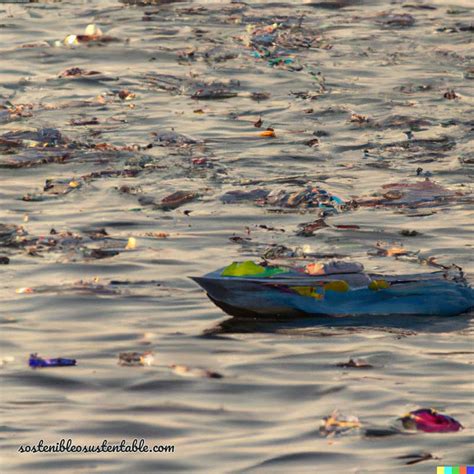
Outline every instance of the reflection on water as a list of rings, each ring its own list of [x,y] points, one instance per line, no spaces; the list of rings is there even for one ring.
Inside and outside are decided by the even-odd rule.
[[[206,330],[204,335],[214,335],[240,333],[269,332],[313,336],[326,336],[360,332],[364,333],[373,330],[382,333],[398,334],[402,336],[414,335],[421,331],[425,333],[445,333],[462,331],[469,328],[472,315],[465,315],[447,319],[436,317],[396,315],[392,316],[357,316],[336,318],[323,316],[298,318],[265,318],[261,319],[253,318],[229,318]]]

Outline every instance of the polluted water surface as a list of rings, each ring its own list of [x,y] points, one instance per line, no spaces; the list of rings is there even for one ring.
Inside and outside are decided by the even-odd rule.
[[[2,472],[293,472],[428,473],[443,465],[472,465],[472,339],[474,122],[473,5],[469,0],[342,0],[282,2],[119,0],[69,1],[0,2],[0,339]],[[164,448],[155,453],[20,452],[18,448],[63,440],[79,445],[143,442]],[[213,277],[201,288],[192,278]]]

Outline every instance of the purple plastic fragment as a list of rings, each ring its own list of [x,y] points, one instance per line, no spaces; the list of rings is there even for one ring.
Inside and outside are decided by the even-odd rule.
[[[464,427],[456,420],[450,416],[439,413],[432,409],[419,409],[409,413],[400,419],[406,429],[414,429],[426,432],[456,432]]]
[[[54,367],[75,366],[76,364],[76,359],[62,358],[44,358],[40,357],[35,353],[30,355],[29,362],[29,366],[32,368]]]

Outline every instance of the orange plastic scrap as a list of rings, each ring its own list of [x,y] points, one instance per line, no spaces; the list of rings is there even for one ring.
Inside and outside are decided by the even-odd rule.
[[[268,128],[268,129],[259,133],[260,136],[263,137],[276,137],[276,135],[274,129],[270,128]]]
[[[383,243],[379,242],[376,245],[376,249],[375,253],[371,253],[371,254],[384,257],[396,257],[400,256],[413,255],[413,252],[410,251],[401,246],[397,245],[390,247],[385,247]]]
[[[388,249],[386,249],[387,255],[388,256],[394,256],[407,255],[408,253],[408,251],[402,247],[392,247]]]
[[[324,264],[318,263],[312,263],[305,266],[305,273],[312,275],[324,275],[325,273]]]

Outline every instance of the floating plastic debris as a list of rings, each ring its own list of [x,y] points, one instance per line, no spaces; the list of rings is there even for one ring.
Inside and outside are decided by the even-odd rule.
[[[30,355],[29,362],[29,366],[32,368],[58,367],[72,366],[76,366],[76,359],[62,358],[44,358],[40,357],[35,353]]]
[[[423,207],[437,205],[449,202],[466,200],[470,198],[469,193],[451,190],[427,179],[425,180],[412,183],[396,183],[384,185],[381,190],[376,193],[376,197],[372,198],[366,198],[362,197],[357,199],[358,206],[389,206],[412,207]]]
[[[235,97],[239,94],[230,88],[223,84],[217,83],[213,83],[209,84],[198,84],[194,87],[194,91],[191,96],[192,99],[199,100],[213,100],[226,99]]]
[[[336,365],[337,367],[346,368],[355,368],[362,369],[373,368],[374,366],[370,364],[366,361],[362,359],[354,359],[350,358],[348,362],[344,362],[338,363]]]
[[[168,211],[173,210],[185,204],[193,201],[200,196],[198,193],[191,191],[177,191],[162,199],[160,203],[156,206],[163,210]]]
[[[137,241],[136,238],[132,237],[131,236],[128,240],[126,247],[125,245],[125,250],[132,250],[136,249],[137,245]]]
[[[12,356],[3,356],[5,357],[0,357],[0,367],[3,367],[8,364],[13,362],[16,359]]]
[[[83,43],[105,43],[115,41],[119,41],[119,39],[111,36],[105,35],[100,28],[100,27],[95,24],[89,24],[85,29],[83,34],[71,34],[66,37],[62,42],[67,46],[77,46]]]
[[[422,453],[417,453],[399,456],[398,455],[397,459],[406,460],[405,465],[413,465],[418,463],[421,462],[429,460],[436,460],[441,459],[437,457],[432,455],[431,453],[424,452]]]
[[[323,218],[321,218],[312,222],[299,224],[298,226],[299,230],[295,233],[300,236],[308,237],[313,236],[316,231],[321,229],[324,228],[329,227],[326,223]]]
[[[377,16],[377,20],[383,25],[388,27],[399,28],[409,27],[415,25],[415,19],[412,15],[404,13],[404,14],[387,13],[383,13]]]
[[[291,267],[283,268],[270,265],[264,266],[248,261],[241,263],[235,262],[226,268],[212,272],[202,277],[193,278],[207,293],[213,302],[229,314],[242,317],[325,315],[334,316],[365,315],[420,315],[453,316],[474,308],[474,291],[468,284],[460,268],[455,268],[429,273],[394,275],[385,275],[368,273],[362,270],[362,265],[355,263],[350,265],[346,262],[332,262],[327,265],[335,273],[319,274],[324,265],[315,264],[316,274],[312,275],[305,273],[305,267]]]
[[[368,251],[369,255],[385,257],[413,256],[417,254],[416,253],[408,250],[401,246],[397,245],[390,246],[387,244],[381,242],[377,242],[375,249]]]
[[[308,186],[301,190],[293,191],[282,189],[271,190],[260,188],[249,191],[241,191],[239,190],[226,192],[220,199],[225,203],[234,203],[244,201],[252,201],[259,206],[270,206],[291,209],[310,209],[317,208],[324,213],[335,213],[340,211],[346,204],[344,200],[331,194],[325,190],[315,186]]]
[[[154,361],[154,357],[153,352],[147,351],[142,353],[136,352],[123,352],[119,354],[119,359],[118,364],[124,366],[151,366]]]
[[[454,432],[461,430],[463,427],[459,422],[450,416],[439,413],[433,409],[422,408],[408,413],[400,419],[405,429],[416,430],[433,433]]]
[[[133,100],[136,96],[137,95],[133,93],[126,89],[122,89],[124,90],[120,90],[117,95],[121,100],[128,101]]]
[[[15,290],[16,293],[19,294],[30,294],[34,293],[34,290],[31,288],[27,287],[23,287]]]
[[[185,146],[194,145],[200,143],[199,141],[195,139],[185,135],[172,131],[160,131],[153,134],[155,137],[154,142],[162,146]]]
[[[11,147],[41,148],[62,146],[67,144],[68,140],[63,136],[59,130],[52,128],[41,128],[43,129],[31,130],[19,130],[5,133],[0,138],[0,145],[3,145]]]
[[[320,427],[320,433],[326,436],[332,436],[347,432],[351,430],[360,428],[362,426],[360,421],[359,421],[358,417],[350,415],[348,416],[343,415],[339,410],[334,410],[332,414],[324,418]]]
[[[223,375],[217,372],[216,372],[201,368],[195,368],[184,365],[178,365],[174,364],[169,367],[178,375],[188,377],[214,378],[218,379],[223,378]]]
[[[87,76],[92,76],[101,75],[101,73],[97,71],[92,71],[86,70],[78,67],[74,67],[65,70],[60,73],[58,77],[61,78],[73,78]]]
[[[276,135],[274,129],[268,129],[266,130],[261,132],[258,134],[262,137],[276,137]]]

